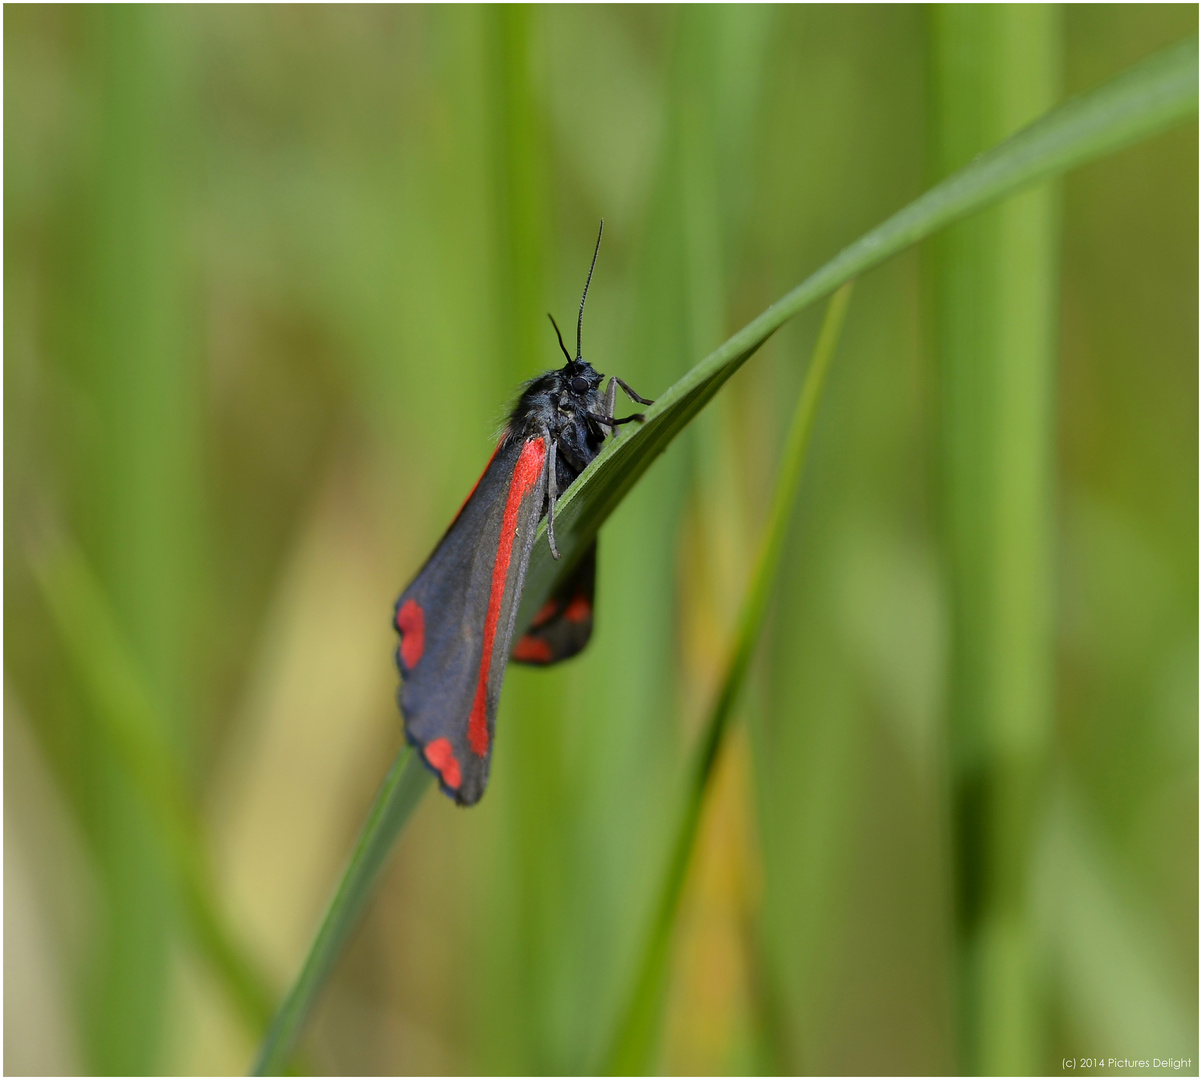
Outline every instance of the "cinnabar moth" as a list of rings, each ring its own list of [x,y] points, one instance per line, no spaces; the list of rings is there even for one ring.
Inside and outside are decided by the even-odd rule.
[[[393,623],[401,638],[395,657],[403,680],[397,694],[407,738],[439,780],[443,791],[461,805],[472,805],[482,797],[488,780],[498,703],[507,660],[546,666],[575,655],[583,649],[591,636],[597,543],[593,544],[511,648],[526,571],[539,521],[548,514],[548,540],[555,559],[554,511],[557,498],[599,452],[608,430],[643,416],[613,417],[617,386],[641,404],[650,405],[616,375],[601,392],[602,376],[580,355],[583,312],[601,238],[602,223],[579,310],[576,358],[569,356],[557,326],[551,318],[566,364],[525,384],[493,455],[477,484],[430,557],[396,603]]]

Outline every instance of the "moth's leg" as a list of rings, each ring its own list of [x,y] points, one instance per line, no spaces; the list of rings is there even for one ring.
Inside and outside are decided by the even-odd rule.
[[[650,405],[654,403],[652,399],[648,399],[644,398],[637,393],[624,381],[620,377],[612,376],[610,385],[611,389],[615,381],[633,401],[646,405]],[[610,413],[612,416],[613,410],[611,405]]]
[[[551,553],[557,561],[560,557],[554,538],[554,515],[557,496],[556,467],[556,455],[557,443],[551,436],[549,430],[543,427],[543,436],[547,451],[546,459],[547,463],[548,521],[548,539]]]
[[[611,419],[615,416],[617,388],[616,377],[611,377],[607,385],[604,397],[604,407],[602,411],[605,420]]]
[[[603,425],[613,428],[632,421],[641,421],[645,420],[645,414],[634,414],[623,418],[606,417],[592,412],[585,414],[591,419]]]

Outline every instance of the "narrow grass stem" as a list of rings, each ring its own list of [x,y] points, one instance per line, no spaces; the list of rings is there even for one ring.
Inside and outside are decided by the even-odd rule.
[[[407,746],[393,762],[371,808],[335,894],[330,903],[298,977],[280,1007],[265,1038],[253,1070],[253,1075],[277,1075],[283,1070],[307,1016],[326,981],[372,891],[377,878],[396,839],[429,784],[430,775]]]
[[[848,281],[831,298],[789,430],[765,532],[738,621],[727,669],[702,734],[685,793],[682,811],[659,900],[638,972],[607,1059],[607,1073],[626,1075],[646,1074],[649,1070],[659,1028],[666,971],[676,917],[695,845],[704,798],[752,657],[759,640],[810,443],[816,411],[842,327],[852,287]]]

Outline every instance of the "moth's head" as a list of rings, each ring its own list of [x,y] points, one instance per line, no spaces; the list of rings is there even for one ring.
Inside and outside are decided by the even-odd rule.
[[[561,370],[561,375],[564,387],[576,396],[585,397],[596,391],[602,382],[602,375],[595,371],[587,361],[582,359],[575,359],[569,361]]]
[[[586,397],[597,389],[602,380],[602,375],[595,371],[589,362],[580,357],[572,358],[564,346],[553,317],[548,315],[556,332],[567,363],[558,372],[560,387],[580,397]]]

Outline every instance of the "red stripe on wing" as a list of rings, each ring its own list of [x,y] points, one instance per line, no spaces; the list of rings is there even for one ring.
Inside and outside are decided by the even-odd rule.
[[[543,438],[535,438],[525,443],[514,470],[506,502],[493,571],[489,604],[483,635],[483,649],[477,689],[468,724],[468,742],[473,752],[482,757],[487,753],[489,744],[486,715],[487,686],[496,631],[505,589],[521,501],[537,484],[542,474],[546,450]]]

